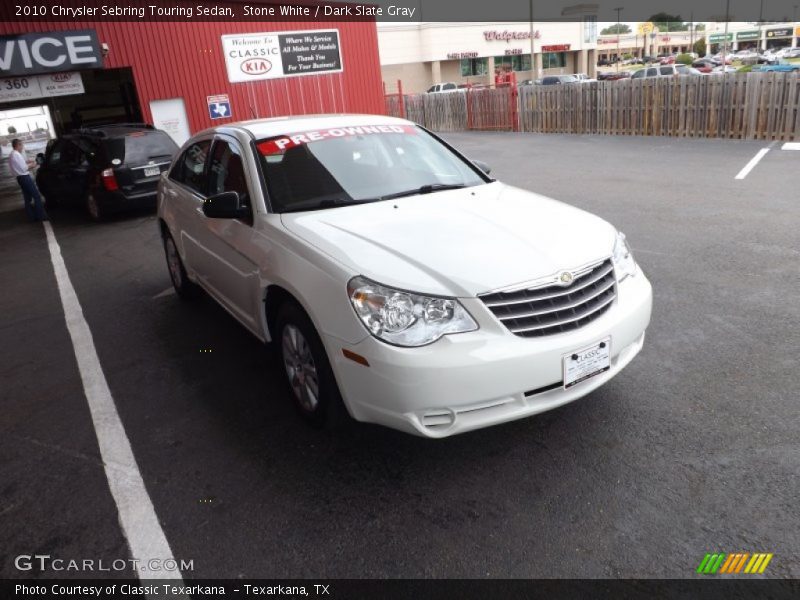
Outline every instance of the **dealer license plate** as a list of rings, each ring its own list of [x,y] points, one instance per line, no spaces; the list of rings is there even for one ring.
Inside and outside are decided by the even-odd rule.
[[[610,348],[611,338],[608,337],[590,346],[563,356],[563,362],[564,388],[566,389],[604,372],[610,369]]]
[[[160,174],[160,168],[158,167],[149,167],[144,169],[144,175],[147,177],[156,176]]]

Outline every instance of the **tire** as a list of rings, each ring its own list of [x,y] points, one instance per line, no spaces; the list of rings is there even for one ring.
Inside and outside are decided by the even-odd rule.
[[[307,314],[295,302],[286,302],[279,308],[275,329],[275,340],[278,352],[286,377],[287,386],[296,408],[305,420],[316,427],[339,428],[347,425],[352,422],[343,403],[327,354],[320,338]]]
[[[187,275],[179,253],[172,237],[169,233],[165,233],[163,239],[166,260],[172,283],[177,294],[182,300],[189,300],[198,296],[200,291],[199,286],[190,280]]]
[[[86,209],[90,219],[95,222],[99,222],[103,220],[104,216],[104,212],[93,191],[87,191],[86,200]]]

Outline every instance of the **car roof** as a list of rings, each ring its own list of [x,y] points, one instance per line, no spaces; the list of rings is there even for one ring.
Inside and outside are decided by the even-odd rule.
[[[99,126],[75,129],[70,131],[63,136],[65,139],[82,138],[80,137],[105,141],[123,138],[131,134],[164,134],[166,133],[149,125],[142,125],[127,124],[114,126],[116,125]]]
[[[254,137],[258,139],[319,129],[355,126],[374,125],[416,125],[412,122],[404,119],[379,115],[361,114],[315,114],[308,115],[266,118],[236,122],[217,127],[207,129],[197,134],[217,131],[221,132],[227,129],[245,130]]]

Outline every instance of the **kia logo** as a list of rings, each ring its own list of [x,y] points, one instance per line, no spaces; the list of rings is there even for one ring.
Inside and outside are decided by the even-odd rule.
[[[272,63],[268,60],[261,58],[252,58],[243,62],[240,67],[241,71],[249,75],[257,75],[266,73],[270,71],[272,67]]]
[[[69,81],[71,79],[72,75],[68,73],[61,73],[59,74],[51,75],[51,80],[56,83]]]

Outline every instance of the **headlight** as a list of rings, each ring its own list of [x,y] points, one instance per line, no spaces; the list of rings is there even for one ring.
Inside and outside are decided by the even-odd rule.
[[[636,264],[633,257],[625,236],[622,232],[618,232],[614,247],[612,259],[613,261],[617,280],[621,282],[625,278],[630,275],[633,276],[636,272]]]
[[[373,282],[363,277],[352,278],[348,284],[348,295],[358,317],[373,336],[390,343],[402,346],[420,346],[434,342],[444,335],[477,330],[477,324],[457,300],[452,298],[430,297],[394,289]]]

